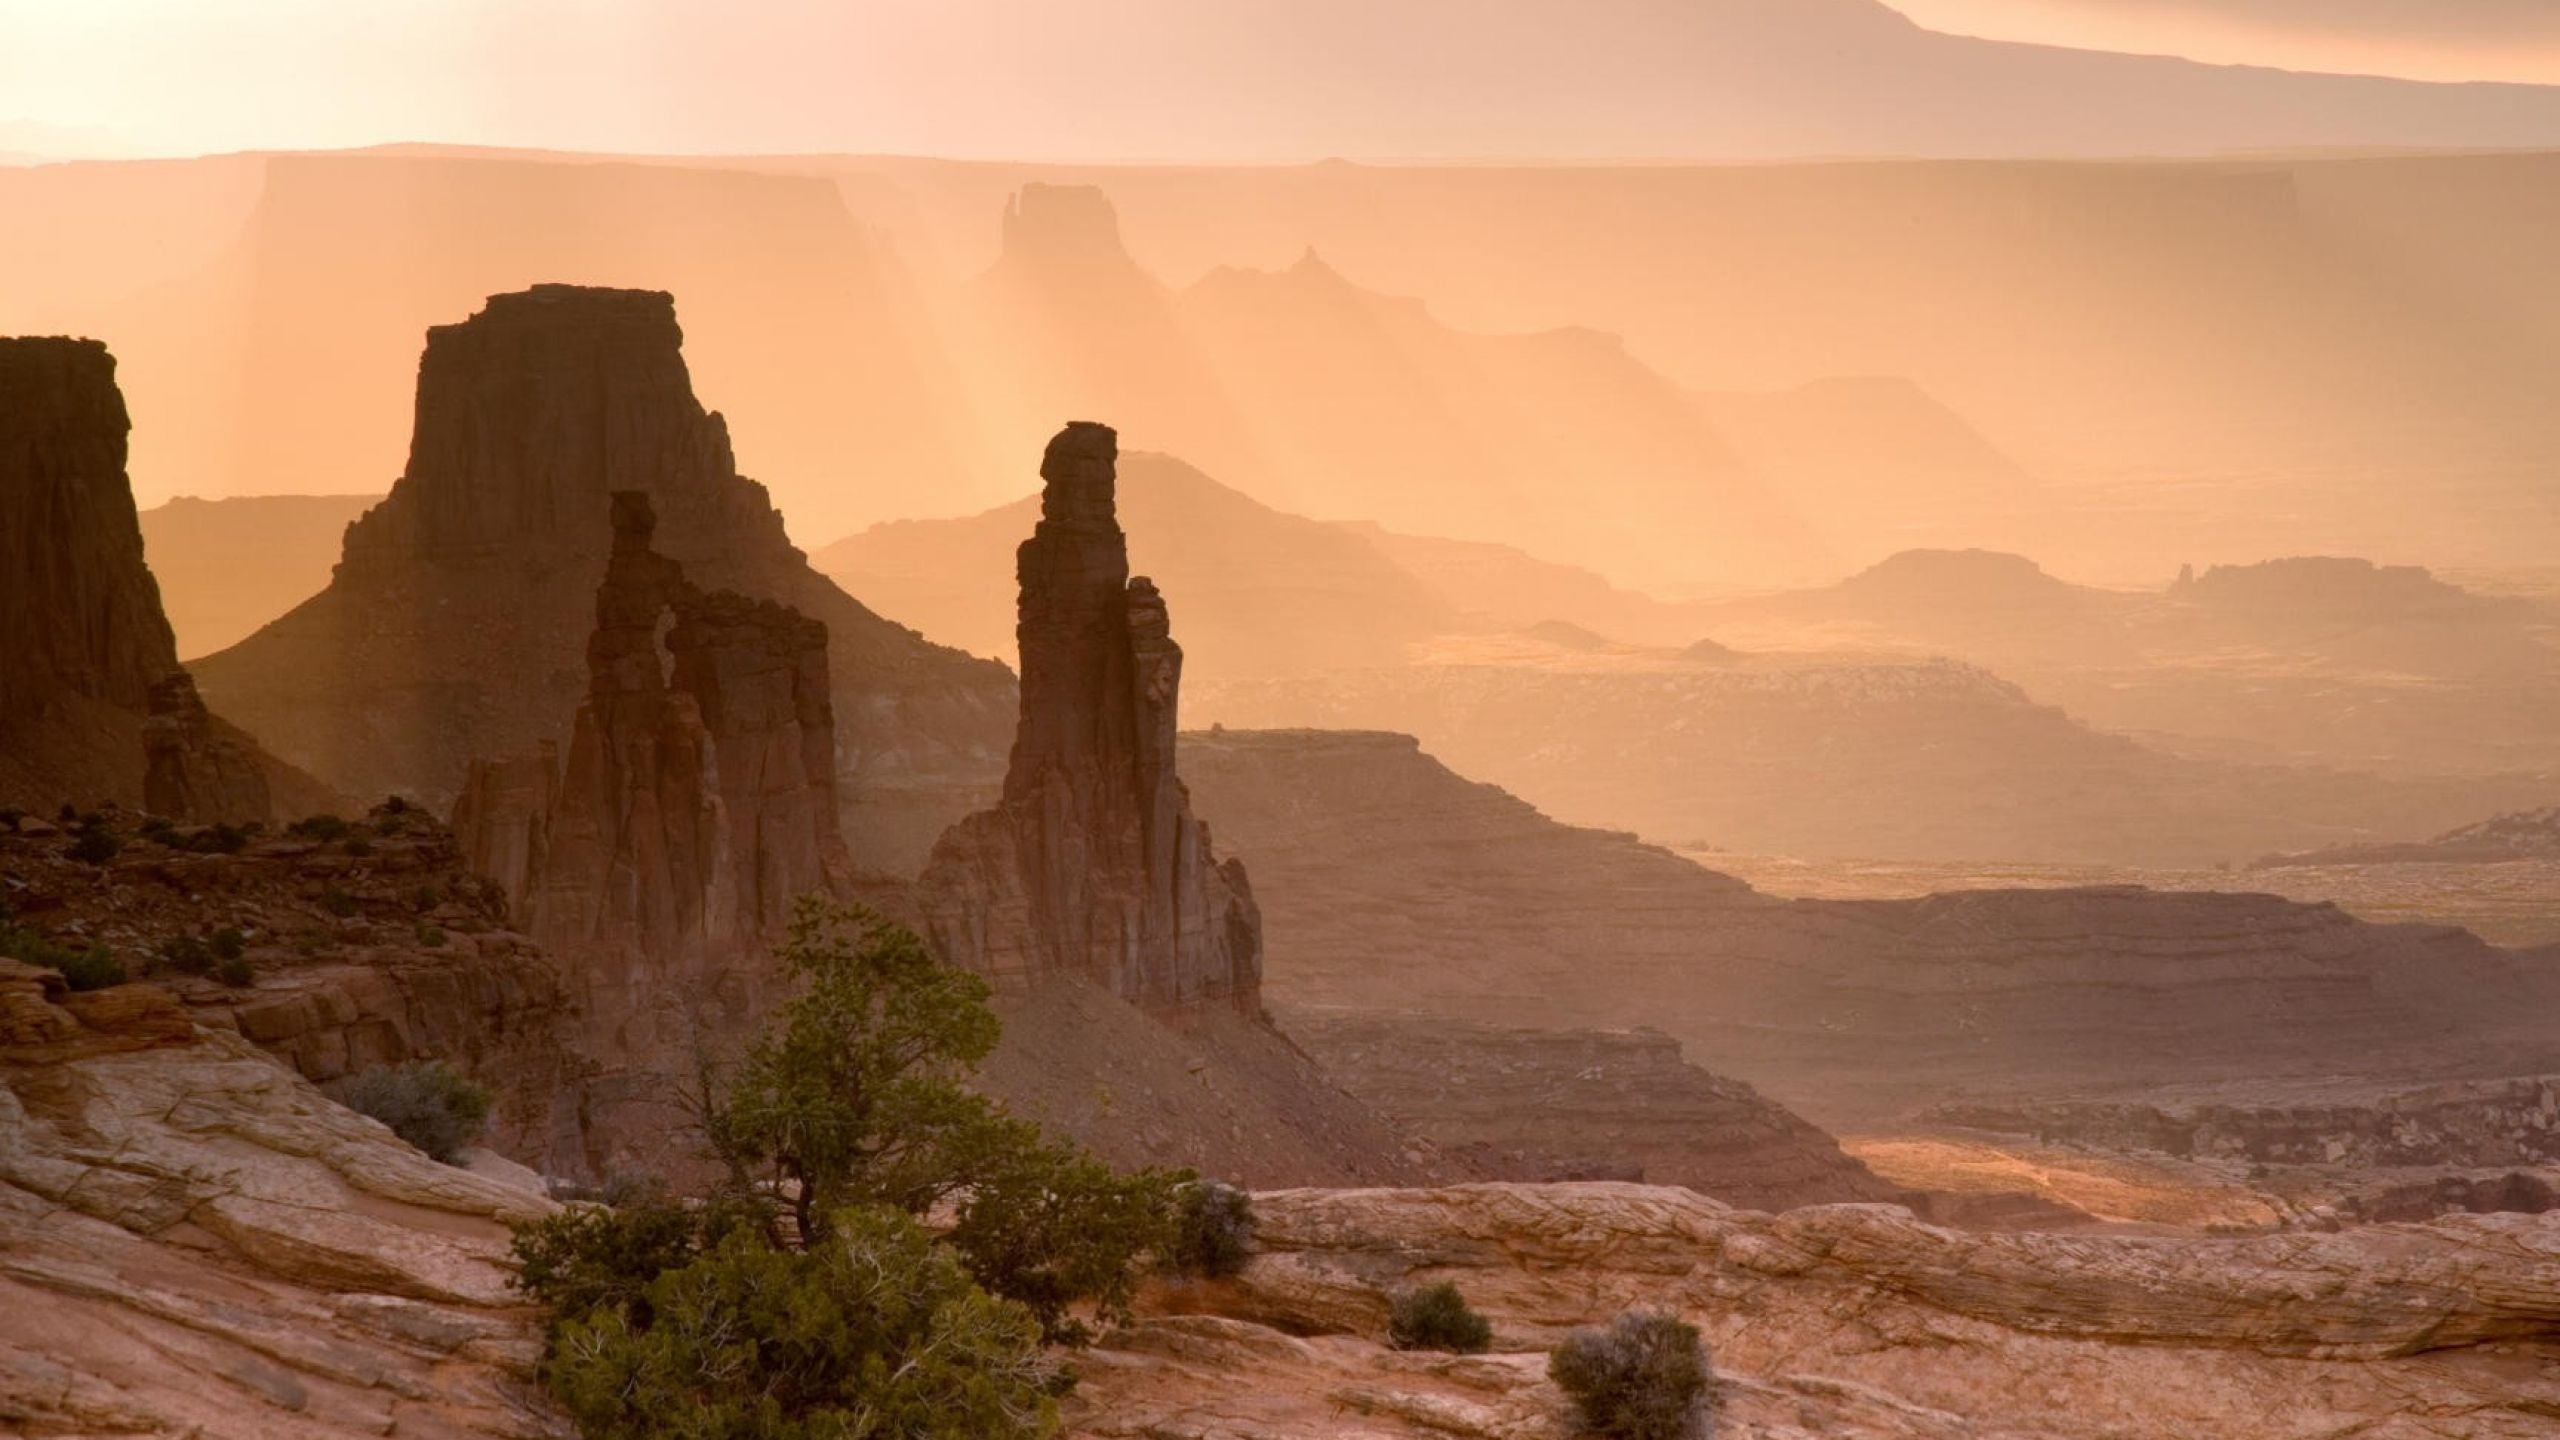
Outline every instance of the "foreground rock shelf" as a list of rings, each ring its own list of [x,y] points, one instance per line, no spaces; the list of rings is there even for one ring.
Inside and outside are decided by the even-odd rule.
[[[2246,1240],[1963,1234],[1924,1225],[1895,1207],[1844,1204],[1774,1216],[1731,1209],[1688,1192],[1617,1184],[1465,1186],[1431,1191],[1285,1191],[1258,1196],[1263,1251],[1235,1282],[1158,1292],[1154,1318],[1097,1356],[1077,1404],[1076,1429],[1090,1436],[1527,1436],[1559,1434],[1560,1398],[1543,1379],[1543,1350],[1567,1329],[1637,1306],[1674,1308],[1701,1326],[1717,1355],[1730,1436],[2073,1437],[2549,1436],[2560,1407],[2560,1222],[2513,1215]],[[1470,1358],[1397,1354],[1379,1344],[1394,1289],[1452,1279],[1496,1325],[1495,1354]]]

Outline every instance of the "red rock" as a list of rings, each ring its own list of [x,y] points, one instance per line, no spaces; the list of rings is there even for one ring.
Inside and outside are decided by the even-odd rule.
[[[1154,1009],[1216,1001],[1259,1010],[1261,921],[1240,863],[1219,863],[1175,769],[1181,649],[1171,638],[1167,607],[1150,580],[1129,576],[1126,541],[1115,515],[1116,434],[1105,426],[1079,422],[1058,433],[1043,458],[1043,518],[1018,553],[1021,716],[1000,805],[966,819],[944,836],[917,887],[928,930],[947,958],[1005,981],[1072,973],[1098,981],[1125,999]]]
[[[141,804],[173,819],[248,821],[269,819],[272,787],[317,807],[326,793],[262,753],[248,736],[208,714],[184,671],[145,554],[125,461],[130,420],[115,378],[115,360],[100,341],[59,338],[0,338],[0,572],[9,578],[0,588],[0,802],[49,809],[60,802]]]
[[[416,418],[407,467],[387,497],[348,529],[343,558],[327,590],[238,645],[196,664],[207,696],[305,764],[361,795],[406,794],[442,811],[458,799],[473,761],[567,741],[563,726],[579,705],[592,601],[613,553],[608,497],[619,490],[646,493],[662,521],[659,544],[699,584],[789,606],[827,626],[841,732],[835,758],[845,825],[867,867],[906,874],[944,826],[993,790],[1013,689],[1004,667],[947,649],[874,614],[809,567],[761,485],[737,472],[726,421],[694,396],[672,298],[663,292],[546,284],[493,298],[467,321],[430,329],[419,370]]]

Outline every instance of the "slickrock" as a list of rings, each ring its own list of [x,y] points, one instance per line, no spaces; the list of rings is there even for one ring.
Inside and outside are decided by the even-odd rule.
[[[1083,975],[1142,1007],[1173,1008],[1216,1002],[1258,1010],[1262,939],[1259,913],[1240,862],[1219,863],[1176,770],[1176,730],[1182,651],[1172,638],[1166,604],[1149,579],[1129,575],[1126,540],[1115,515],[1117,436],[1107,426],[1078,422],[1053,437],[1043,458],[1042,518],[1017,555],[1022,676],[1020,721],[999,806],[964,819],[938,843],[917,889],[931,936],[947,958],[1008,984],[1056,975]]]
[[[1606,1179],[1684,1186],[1737,1206],[1771,1210],[1842,1201],[1901,1201],[1912,1198],[1844,1153],[1831,1136],[1745,1085],[1688,1064],[1677,1041],[1657,1031],[1544,1030],[1474,1024],[1441,1016],[1288,1008],[1277,1015],[1281,1027],[1348,1091],[1423,1138],[1473,1163],[1488,1178],[1535,1181]]]
[[[416,413],[407,467],[386,498],[348,529],[343,557],[328,588],[248,639],[196,665],[207,695],[299,760],[360,794],[404,793],[442,811],[461,794],[470,762],[567,742],[564,726],[581,698],[594,595],[614,552],[609,495],[643,491],[660,517],[659,544],[696,584],[788,606],[826,626],[840,732],[833,751],[844,827],[860,863],[884,873],[910,874],[940,830],[992,793],[1013,704],[1013,683],[1001,666],[938,646],[874,614],[809,567],[761,485],[737,473],[726,422],[694,397],[671,296],[661,292],[547,285],[494,297],[468,321],[431,328],[419,367]]]
[[[2560,1071],[2560,971],[2545,952],[2498,950],[2457,929],[2363,923],[2335,908],[2260,895],[2160,892],[2131,887],[1967,892],[1900,901],[1781,901],[1627,836],[1560,825],[1500,790],[1462,780],[1401,736],[1313,731],[1186,736],[1186,771],[1227,835],[1254,856],[1274,936],[1268,983],[1275,1004],[1418,1011],[1494,1024],[1660,1028],[1699,1064],[1746,1081],[1819,1123],[1838,1129],[1950,1100],[2121,1098],[2171,1082],[2249,1086],[2353,1077],[2408,1083]]]
[[[146,805],[173,819],[246,821],[268,819],[270,780],[308,804],[325,799],[325,791],[260,753],[249,738],[207,714],[177,660],[175,642],[148,566],[126,466],[129,420],[108,348],[96,340],[0,337],[0,572],[10,578],[0,589],[0,802],[50,810],[60,803]]]
[[[0,833],[0,897],[17,925],[72,951],[102,945],[127,971],[174,995],[195,1024],[239,1034],[306,1079],[327,1086],[374,1066],[439,1058],[491,1088],[496,1097],[490,1144],[556,1173],[576,1171],[586,1159],[577,1092],[585,1080],[572,999],[552,959],[510,924],[503,896],[465,869],[451,833],[415,806],[402,805],[333,826],[275,835],[226,835],[212,827],[120,831],[121,850],[102,866],[72,858],[69,836]],[[245,971],[225,978],[216,947],[234,943]]]
[[[254,1436],[299,1440],[391,1434],[543,1438],[570,1434],[531,1379],[538,1343],[532,1316],[511,1294],[506,1224],[548,1211],[542,1196],[429,1160],[377,1123],[338,1106],[237,1035],[195,1029],[172,997],[148,985],[67,996],[54,975],[0,960],[0,1425],[25,1434]]]
[[[1728,1435],[2028,1436],[2244,1440],[2341,1435],[2508,1437],[2545,1435],[2560,1397],[2560,1219],[2508,1216],[2243,1240],[1968,1235],[1925,1226],[1897,1207],[1817,1206],[1776,1216],[1734,1210],[1684,1190],[1590,1184],[1466,1186],[1434,1191],[1287,1191],[1256,1196],[1261,1252],[1234,1283],[1157,1291],[1153,1308],[1222,1316],[1154,1322],[1122,1341],[1088,1377],[1077,1425],[1091,1435],[1548,1435],[1559,1405],[1535,1354],[1567,1331],[1634,1307],[1672,1308],[1703,1328],[1722,1376]],[[1376,1348],[1395,1289],[1451,1280],[1495,1323],[1495,1354],[1475,1359],[1393,1356]],[[1311,1396],[1331,1400],[1342,1428],[1324,1428]]]
[[[561,960],[582,1006],[589,1053],[625,1075],[633,1096],[689,1059],[700,1038],[738,1034],[768,1006],[774,971],[764,958],[802,894],[846,892],[851,880],[838,820],[827,627],[784,606],[690,585],[682,565],[652,548],[659,526],[648,494],[627,490],[611,497],[614,553],[595,598],[587,699],[577,710],[565,763],[555,775],[549,753],[473,766],[455,820],[469,864],[516,896],[515,921]],[[599,1119],[608,1131],[628,1140],[637,1128]]]

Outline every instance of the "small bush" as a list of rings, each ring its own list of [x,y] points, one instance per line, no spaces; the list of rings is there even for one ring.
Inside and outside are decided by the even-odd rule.
[[[419,910],[434,910],[442,901],[442,896],[436,886],[431,884],[420,884],[413,897],[413,903]]]
[[[422,924],[417,927],[416,938],[419,944],[428,948],[441,948],[446,942],[446,933],[440,928],[431,924]]]
[[[490,1092],[439,1062],[411,1062],[397,1067],[372,1066],[346,1084],[340,1098],[344,1104],[385,1124],[403,1139],[435,1159],[450,1164],[479,1137],[491,1104]]]
[[[80,829],[68,853],[73,859],[92,864],[103,866],[112,861],[121,850],[121,844],[112,831],[98,823],[88,823]]]
[[[1629,1312],[1605,1327],[1576,1330],[1551,1354],[1547,1373],[1575,1404],[1584,1432],[1608,1440],[1704,1440],[1711,1430],[1711,1369],[1697,1329],[1668,1313]]]
[[[157,843],[174,847],[178,841],[175,824],[165,817],[155,815],[146,818],[139,828],[139,834],[144,838]]]
[[[1446,1282],[1403,1292],[1392,1303],[1388,1334],[1391,1345],[1398,1350],[1438,1350],[1461,1354],[1479,1354],[1490,1348],[1492,1333],[1490,1323],[1468,1305],[1455,1285]]]
[[[76,991],[96,990],[126,983],[129,977],[126,969],[107,947],[100,945],[70,955],[57,967],[64,976],[69,989]]]
[[[236,825],[221,823],[203,829],[185,840],[185,847],[198,852],[228,854],[237,853],[247,845],[252,830]]]
[[[359,834],[349,834],[343,842],[343,852],[352,857],[365,858],[374,854],[374,846],[370,840]]]
[[[209,941],[211,950],[218,959],[227,960],[240,958],[245,952],[246,936],[235,927],[224,927],[213,932]]]
[[[0,923],[0,956],[60,972],[72,991],[88,991],[125,983],[128,977],[125,967],[104,944],[77,951],[27,930]]]
[[[355,898],[341,887],[331,884],[325,888],[321,897],[322,906],[331,915],[340,918],[350,918],[357,914],[358,907]]]
[[[213,976],[219,983],[232,988],[248,988],[256,982],[255,966],[243,956],[234,955],[218,960],[213,969]]]
[[[343,838],[350,828],[347,821],[333,814],[322,813],[309,816],[288,825],[288,835],[325,843]]]
[[[1243,1189],[1212,1179],[1202,1179],[1184,1188],[1179,1198],[1178,1230],[1166,1258],[1169,1268],[1181,1274],[1217,1278],[1232,1276],[1241,1271],[1251,1253],[1255,1224],[1250,1197]]]
[[[158,960],[168,968],[189,975],[205,975],[212,970],[216,957],[205,941],[192,934],[180,933],[162,942],[158,950]]]

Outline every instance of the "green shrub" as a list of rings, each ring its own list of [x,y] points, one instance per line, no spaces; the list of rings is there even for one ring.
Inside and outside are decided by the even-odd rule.
[[[175,824],[165,817],[154,815],[146,818],[140,826],[138,833],[144,838],[163,845],[175,846],[177,838]]]
[[[552,1388],[588,1440],[836,1440],[962,1440],[1048,1437],[1058,1430],[1056,1369],[1041,1351],[1039,1326],[1022,1307],[989,1297],[972,1282],[956,1256],[909,1217],[883,1206],[832,1216],[824,1240],[806,1252],[776,1249],[749,1232],[734,1232],[697,1260],[658,1276],[645,1290],[645,1320],[631,1307],[601,1305],[563,1325],[547,1371]]]
[[[222,960],[238,959],[245,953],[246,936],[235,927],[224,927],[213,932],[209,940],[211,950],[216,957]]]
[[[121,850],[121,844],[113,832],[102,823],[92,821],[81,826],[68,852],[72,859],[95,865],[104,866],[114,859]]]
[[[192,934],[182,932],[162,941],[157,952],[159,962],[168,968],[189,975],[206,975],[212,970],[216,956],[204,940]]]
[[[95,945],[84,951],[71,954],[57,967],[64,976],[69,989],[76,991],[92,991],[126,983],[129,977],[125,967],[105,945]]]
[[[256,971],[254,965],[243,956],[233,955],[219,960],[213,968],[212,975],[219,983],[232,988],[248,988],[256,982]]]
[[[1491,1324],[1469,1306],[1455,1285],[1444,1282],[1399,1293],[1392,1302],[1388,1334],[1391,1345],[1398,1350],[1437,1350],[1463,1354],[1480,1354],[1490,1347],[1492,1336]]]
[[[224,823],[218,823],[197,832],[185,840],[185,848],[206,853],[233,854],[246,847],[252,832],[250,828]]]
[[[1106,1322],[1125,1323],[1129,1317],[1137,1256],[1164,1251],[1177,1231],[1176,1192],[1190,1177],[1180,1172],[1152,1169],[1124,1175],[1077,1147],[1044,1143],[1028,1122],[1010,1121],[1020,1132],[1000,1139],[1001,1155],[970,1190],[946,1239],[990,1293],[1024,1304],[1052,1343],[1089,1344],[1092,1330],[1069,1307],[1089,1299]]]
[[[452,1163],[479,1137],[492,1102],[489,1091],[437,1061],[413,1062],[394,1067],[373,1066],[346,1083],[339,1096],[342,1103],[381,1122],[418,1149],[441,1162]]]
[[[331,915],[340,918],[350,918],[357,914],[358,906],[354,896],[333,883],[324,888],[321,898],[322,907]]]
[[[709,1230],[703,1214],[658,1194],[635,1197],[622,1206],[575,1204],[516,1229],[512,1246],[520,1267],[516,1285],[529,1296],[564,1317],[578,1317],[605,1308],[617,1309],[642,1329],[650,1322],[644,1292],[662,1274],[690,1263],[704,1251]]]
[[[320,813],[292,822],[288,827],[288,834],[326,844],[344,837],[350,828],[348,822],[335,814]]]
[[[1255,1224],[1249,1192],[1217,1180],[1202,1178],[1184,1187],[1178,1198],[1177,1231],[1166,1258],[1169,1268],[1186,1275],[1220,1278],[1238,1274],[1252,1253]]]
[[[1711,1368],[1697,1329],[1668,1313],[1632,1312],[1620,1315],[1606,1327],[1575,1330],[1550,1356],[1548,1375],[1574,1403],[1584,1432],[1609,1440],[1704,1440],[1712,1429]]]
[[[446,942],[446,934],[442,929],[434,925],[421,923],[416,930],[416,938],[419,944],[428,948],[441,948]]]
[[[361,834],[350,834],[344,839],[342,847],[345,853],[351,857],[362,858],[369,857],[375,853],[374,847],[371,841]]]
[[[72,991],[89,991],[125,983],[129,977],[124,966],[104,944],[77,950],[56,943],[36,933],[7,924],[0,924],[0,956],[60,972]]]
[[[420,884],[413,897],[414,906],[421,910],[433,910],[442,902],[442,896],[434,884]]]

